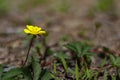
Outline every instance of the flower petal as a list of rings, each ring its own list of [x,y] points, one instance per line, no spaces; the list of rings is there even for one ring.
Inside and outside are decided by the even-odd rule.
[[[37,26],[35,26],[36,30],[39,31],[42,29],[43,28],[41,28]]]
[[[27,25],[26,27],[31,31],[32,31],[34,27],[31,25]]]
[[[39,34],[46,34],[46,31],[39,31]]]
[[[28,34],[28,33],[32,33],[27,29],[24,29],[24,32]]]

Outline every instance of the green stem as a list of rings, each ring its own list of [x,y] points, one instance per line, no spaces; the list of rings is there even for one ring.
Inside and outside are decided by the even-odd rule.
[[[23,64],[23,68],[24,67],[28,59],[28,58],[30,51],[30,50],[32,46],[33,41],[36,36],[34,35],[33,35],[30,41],[27,53],[25,61]]]

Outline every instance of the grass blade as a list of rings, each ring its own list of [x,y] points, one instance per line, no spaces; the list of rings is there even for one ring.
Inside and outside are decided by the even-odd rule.
[[[76,80],[79,80],[79,70],[78,65],[76,60],[75,70],[75,74]]]

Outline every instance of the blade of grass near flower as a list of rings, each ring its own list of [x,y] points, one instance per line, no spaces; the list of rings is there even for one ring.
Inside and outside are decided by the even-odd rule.
[[[68,72],[74,75],[75,73],[75,71],[70,68],[68,68]]]
[[[104,73],[103,80],[107,80],[107,75],[106,70]]]
[[[55,79],[56,80],[61,80],[59,78],[52,74],[51,73],[51,77]]]
[[[67,72],[67,64],[64,58],[62,57],[61,56],[61,60],[64,67]]]
[[[111,74],[112,80],[116,80],[116,77],[112,75]]]
[[[56,62],[54,62],[53,66],[54,64],[54,74],[56,74],[57,73],[56,68]]]
[[[76,80],[79,80],[79,70],[78,65],[76,60],[75,70],[75,74]]]
[[[56,57],[60,59],[63,65],[65,70],[67,71],[67,67],[68,67],[66,62],[65,59],[69,58],[69,57],[61,52],[60,52],[56,54]]]
[[[86,69],[86,71],[87,79],[90,80],[92,71],[90,69]]]
[[[98,77],[99,72],[96,72],[94,78],[94,80],[97,80],[97,75]]]
[[[106,63],[107,59],[106,58],[102,60],[100,66],[103,67],[104,67],[104,66]]]

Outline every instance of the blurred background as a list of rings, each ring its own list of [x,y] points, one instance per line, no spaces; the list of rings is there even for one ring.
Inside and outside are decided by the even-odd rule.
[[[26,26],[26,25],[30,24],[39,26],[43,28],[49,32],[48,41],[48,45],[52,45],[60,41],[61,40],[66,40],[70,41],[75,40],[85,41],[96,46],[105,46],[111,49],[119,51],[120,47],[120,0],[0,0],[0,64],[3,63],[18,62],[16,63],[20,64],[19,62],[24,55],[25,55],[25,52],[24,48],[26,48],[27,44],[24,39],[28,40],[27,39],[26,36],[23,32],[23,30]],[[23,54],[21,55],[18,54]]]

